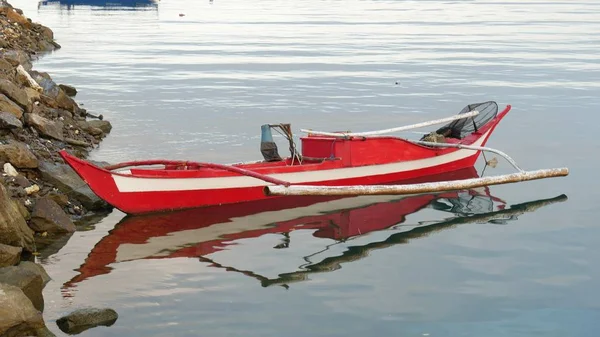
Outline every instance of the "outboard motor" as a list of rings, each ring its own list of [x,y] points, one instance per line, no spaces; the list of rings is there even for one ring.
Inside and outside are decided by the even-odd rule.
[[[281,161],[282,159],[278,153],[278,149],[276,144],[273,140],[271,129],[271,127],[268,123],[261,126],[261,139],[260,150],[266,162]]]

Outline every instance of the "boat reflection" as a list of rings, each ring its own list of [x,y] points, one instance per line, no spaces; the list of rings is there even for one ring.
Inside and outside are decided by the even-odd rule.
[[[341,264],[361,259],[372,250],[386,248],[466,223],[506,223],[517,219],[520,214],[533,211],[542,206],[568,199],[564,194],[550,199],[528,202],[507,207],[504,201],[491,195],[489,187],[463,191],[405,196],[313,197],[292,197],[276,201],[266,200],[251,203],[202,208],[162,214],[126,217],[119,224],[97,243],[78,270],[79,274],[64,284],[64,288],[71,288],[88,278],[110,273],[112,264],[143,259],[159,259],[185,257],[196,258],[213,266],[241,273],[259,280],[262,286],[281,285],[286,287],[289,283],[306,280],[309,274],[337,270]],[[289,245],[290,231],[311,230],[313,237],[325,239],[322,246],[325,251],[332,241],[342,242],[376,231],[387,229],[395,229],[387,239],[356,246],[350,246],[341,255],[325,257],[318,262],[308,262],[292,272],[280,274],[275,278],[269,278],[250,271],[222,265],[207,256],[236,244],[235,240],[255,238],[268,234],[281,234],[284,240],[273,248],[284,249]],[[403,225],[407,216],[424,209],[428,208],[448,213],[452,216],[441,221],[421,222],[411,227]],[[427,181],[436,181],[463,179],[478,177],[474,167],[448,174],[428,177]],[[301,256],[304,260],[309,261],[309,257]]]
[[[102,7],[108,9],[137,9],[154,8],[158,6],[159,0],[43,0],[38,3],[38,8],[50,6],[58,6],[62,8],[71,9],[81,6],[96,7]]]

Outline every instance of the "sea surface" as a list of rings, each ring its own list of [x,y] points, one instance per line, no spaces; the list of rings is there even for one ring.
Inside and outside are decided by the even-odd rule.
[[[91,155],[92,159],[112,162],[154,158],[182,159],[225,163],[259,159],[260,124],[290,122],[297,137],[301,129],[370,131],[451,116],[468,104],[492,100],[512,107],[487,144],[508,153],[525,169],[569,167],[570,176],[445,194],[407,197],[353,198],[269,211],[239,207],[138,218],[115,211],[94,224],[83,226],[63,245],[46,251],[38,258],[53,279],[45,289],[45,319],[56,336],[65,336],[54,323],[60,316],[85,306],[114,308],[120,315],[114,326],[90,329],[80,336],[382,336],[593,337],[600,331],[600,217],[598,168],[600,147],[600,1],[370,0],[212,0],[111,1],[85,0],[59,1],[10,0],[30,18],[51,28],[61,49],[42,57],[33,67],[77,88],[77,102],[94,114],[101,114],[114,125],[111,133]],[[499,156],[497,167],[486,166],[483,158],[467,176],[514,172]],[[420,137],[418,133],[406,132],[405,137]]]

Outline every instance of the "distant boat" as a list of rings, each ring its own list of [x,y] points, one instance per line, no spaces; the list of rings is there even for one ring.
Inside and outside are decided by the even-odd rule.
[[[406,194],[446,189],[464,188],[568,175],[568,169],[542,170],[527,172],[520,169],[518,174],[477,179],[466,182],[448,181],[442,184],[412,186],[403,184],[388,186],[393,183],[472,167],[482,151],[491,151],[505,157],[518,168],[510,158],[501,152],[484,146],[496,127],[512,108],[509,104],[499,113],[497,103],[490,101],[468,105],[455,116],[418,124],[371,132],[328,132],[304,130],[308,135],[302,138],[302,152],[298,153],[289,124],[266,124],[261,126],[262,133],[261,150],[264,160],[230,165],[190,161],[154,160],[135,161],[100,167],[76,157],[63,150],[60,155],[90,187],[92,191],[109,204],[128,214],[150,213],[270,199],[279,202],[288,195],[368,194]],[[430,134],[432,139],[425,137],[417,141],[382,134],[438,124],[449,123]],[[290,157],[281,158],[272,137],[271,129],[281,132],[289,141]]]
[[[45,6],[58,5],[63,6],[69,8],[76,6],[91,6],[95,7],[118,8],[129,8],[152,7],[157,7],[159,0],[43,0],[39,2],[39,7]]]
[[[551,199],[515,205],[508,209],[504,201],[491,195],[488,187],[464,191],[406,196],[303,197],[293,197],[274,203],[267,200],[186,210],[175,212],[138,216],[127,216],[96,244],[78,270],[79,274],[64,285],[67,289],[87,279],[110,272],[114,264],[146,259],[197,258],[216,267],[222,267],[260,279],[262,285],[285,284],[295,280],[304,280],[307,273],[336,270],[340,264],[364,258],[369,250],[382,248],[428,235],[434,232],[464,223],[499,222],[514,220],[518,215],[550,203],[567,200],[564,195]],[[410,226],[391,232],[391,236],[383,242],[372,242],[364,246],[353,247],[340,256],[326,257],[320,262],[305,266],[303,270],[283,274],[280,278],[272,279],[261,277],[253,272],[222,265],[212,260],[207,256],[227,248],[237,240],[253,238],[277,233],[282,235],[282,244],[274,248],[285,249],[290,232],[297,230],[311,230],[313,236],[343,242],[356,237],[402,224],[409,215],[428,207],[454,215],[445,220]],[[469,168],[430,178],[435,180],[462,179],[478,176],[474,168]],[[325,240],[324,245],[330,245],[331,241]]]

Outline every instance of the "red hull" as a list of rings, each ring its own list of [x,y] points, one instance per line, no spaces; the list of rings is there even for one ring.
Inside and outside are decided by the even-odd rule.
[[[338,159],[309,162],[290,166],[290,161],[236,165],[235,167],[266,178],[288,181],[293,184],[331,186],[389,184],[473,167],[481,151],[451,148],[441,149],[421,146],[396,137],[356,137],[348,139],[309,136],[302,138],[303,156],[330,156]],[[171,165],[161,169],[144,169],[134,168],[125,172],[111,171],[93,165],[61,151],[61,155],[98,196],[114,207],[128,214],[136,214],[178,210],[183,209],[287,197],[265,196],[264,187],[270,183],[234,172],[208,167],[189,165],[182,169]],[[451,139],[450,142],[483,147],[499,122],[511,110],[508,106],[478,131],[460,140]]]

